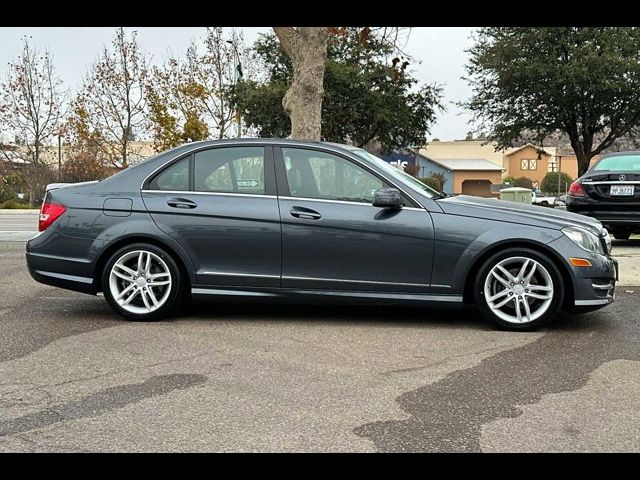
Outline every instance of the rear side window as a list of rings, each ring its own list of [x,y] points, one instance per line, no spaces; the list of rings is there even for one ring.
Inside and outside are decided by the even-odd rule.
[[[265,194],[265,163],[263,147],[227,147],[201,151],[195,154],[194,165],[194,174],[195,190],[205,192],[224,192],[255,194]]]
[[[164,170],[153,179],[149,186],[149,188],[153,190],[184,191],[189,190],[189,156],[175,163]]]

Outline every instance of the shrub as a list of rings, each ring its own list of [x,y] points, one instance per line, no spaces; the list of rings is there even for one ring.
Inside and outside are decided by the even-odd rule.
[[[424,177],[419,179],[421,182],[438,191],[441,192],[442,190],[439,180],[431,176],[427,176],[429,177]]]
[[[0,209],[28,209],[29,207],[28,203],[16,201],[11,199],[4,202],[5,203],[0,203]]]
[[[533,190],[533,181],[530,179],[526,177],[519,177],[514,180],[513,186],[518,187],[527,188]]]
[[[546,174],[541,183],[541,190],[544,192],[555,196],[564,194],[565,190],[565,186],[567,186],[573,182],[573,180],[568,174],[564,172],[560,172],[560,192],[558,192],[558,172],[550,172]]]

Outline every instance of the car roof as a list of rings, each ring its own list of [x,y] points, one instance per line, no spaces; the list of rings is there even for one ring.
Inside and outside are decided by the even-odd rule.
[[[615,152],[611,152],[606,154],[601,157],[601,159],[615,156],[619,156],[636,155],[640,156],[640,151],[635,150],[637,151],[629,151]]]
[[[300,145],[322,147],[331,147],[349,152],[353,151],[356,147],[338,143],[331,142],[303,140],[276,138],[234,138],[214,140],[208,140],[186,143],[179,147],[208,146],[212,146],[224,144],[251,144],[255,143],[266,144],[283,144]]]

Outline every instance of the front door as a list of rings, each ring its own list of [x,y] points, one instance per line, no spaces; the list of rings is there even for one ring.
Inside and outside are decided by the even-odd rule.
[[[319,149],[281,147],[275,149],[276,167],[280,172],[278,179],[279,202],[282,225],[282,286],[286,288],[421,293],[428,292],[432,261],[434,235],[432,222],[429,213],[425,209],[406,207],[396,211],[372,206],[373,192],[379,188],[392,186],[372,171],[346,157],[342,157]]]
[[[173,163],[150,180],[143,190],[143,199],[154,221],[161,230],[175,238],[187,251],[196,267],[198,285],[279,287],[280,283],[281,257],[281,237],[279,211],[275,190],[275,177],[271,147],[252,146],[229,146],[204,149]]]

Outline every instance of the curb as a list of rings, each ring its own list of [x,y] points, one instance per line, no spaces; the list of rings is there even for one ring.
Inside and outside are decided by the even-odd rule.
[[[38,209],[0,209],[0,216],[3,215],[20,215],[39,214],[40,210]]]

